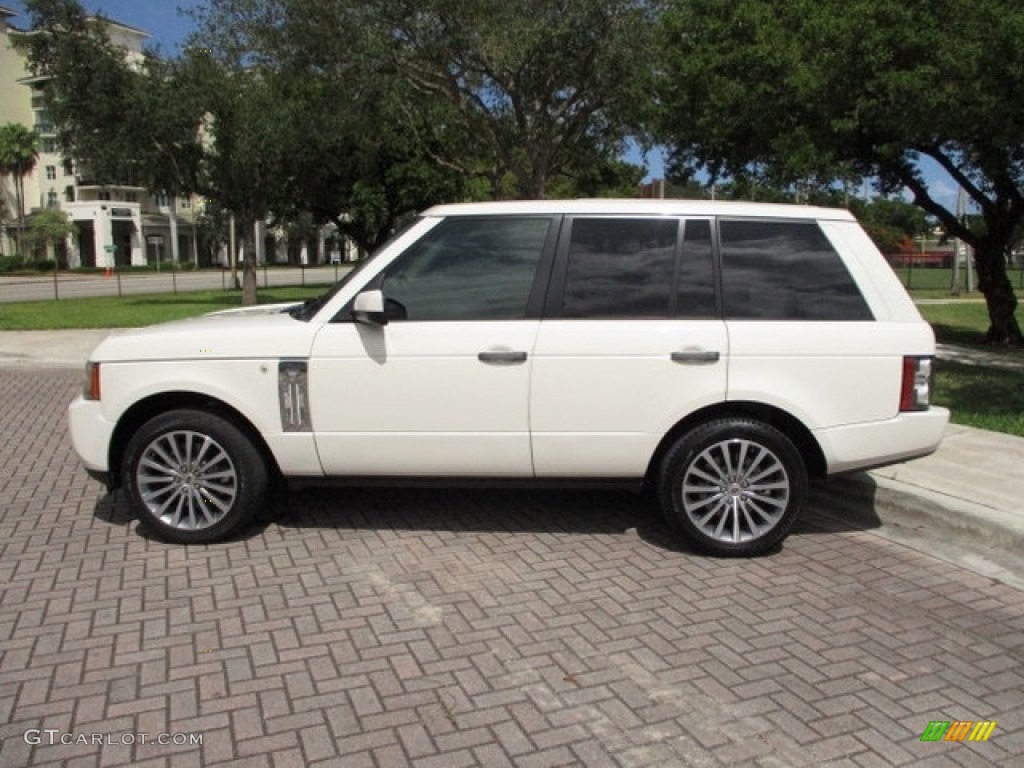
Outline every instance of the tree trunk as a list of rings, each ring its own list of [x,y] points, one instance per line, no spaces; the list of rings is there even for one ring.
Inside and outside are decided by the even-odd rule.
[[[17,230],[17,240],[18,256],[23,260],[25,259],[24,246],[24,231],[25,227],[24,216],[24,175],[17,175],[15,181],[15,186],[16,204],[18,209],[17,214],[18,229]]]
[[[985,338],[986,343],[997,344],[1024,344],[1024,336],[1015,316],[1015,312],[1018,303],[1010,280],[1006,270],[1006,262],[1002,244],[983,241],[978,244],[975,253],[975,262],[979,279],[979,289],[985,297],[990,320],[990,326]]]
[[[258,304],[256,258],[253,227],[244,227],[242,237],[244,253],[243,264],[242,293],[242,306],[252,306]]]

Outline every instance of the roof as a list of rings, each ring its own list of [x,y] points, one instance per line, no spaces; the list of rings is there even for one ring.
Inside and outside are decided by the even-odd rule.
[[[425,216],[449,216],[537,214],[666,215],[689,216],[729,216],[845,220],[854,221],[853,215],[844,209],[800,205],[728,201],[667,199],[583,199],[579,200],[542,200],[447,204],[433,207],[424,212]]]
[[[135,35],[143,39],[152,37],[151,33],[136,27],[117,21],[105,16],[99,15],[93,15],[88,17],[89,21],[100,22],[107,26],[125,31]],[[0,17],[9,17],[20,16],[19,12],[11,9],[4,6],[0,6]],[[23,30],[16,28],[11,28],[25,35],[31,35],[38,34],[38,30]]]

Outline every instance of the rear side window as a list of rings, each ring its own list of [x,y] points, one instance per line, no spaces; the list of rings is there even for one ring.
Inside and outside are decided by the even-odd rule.
[[[573,223],[568,255],[568,264],[561,316],[568,318],[630,317],[669,317],[679,221],[675,219],[602,219],[576,218]]]
[[[731,319],[845,321],[864,321],[874,319],[853,278],[816,222],[737,220],[720,220],[720,241],[725,317]]]

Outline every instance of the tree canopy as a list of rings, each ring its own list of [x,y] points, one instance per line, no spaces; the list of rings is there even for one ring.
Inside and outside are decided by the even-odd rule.
[[[29,64],[33,75],[45,78],[42,83],[47,99],[47,109],[53,120],[63,151],[75,159],[81,172],[91,183],[132,185],[178,194],[197,191],[197,174],[201,152],[196,129],[203,112],[203,104],[189,91],[178,88],[172,64],[150,53],[132,62],[109,38],[104,24],[90,17],[76,0],[26,0],[26,7],[32,17],[34,33],[29,38]]]
[[[806,180],[828,181],[846,173],[877,178],[883,191],[908,190],[915,204],[937,219],[949,234],[974,247],[980,285],[990,309],[990,341],[1023,341],[1015,316],[1016,300],[1006,272],[1006,253],[1024,213],[1024,7],[1011,0],[934,0],[926,4],[880,0],[794,0],[782,4],[767,0],[670,0],[661,24],[662,55],[658,99],[662,110],[656,133],[672,148],[672,165],[678,174],[702,169],[714,176],[760,176],[783,182]],[[929,161],[963,189],[981,214],[982,227],[970,227],[928,184],[922,167]]]
[[[325,85],[336,100],[332,106],[362,133],[362,143],[379,136],[387,141],[387,156],[396,145],[401,149],[396,160],[419,179],[432,169],[460,181],[459,191],[474,196],[544,197],[552,180],[578,179],[583,186],[594,184],[596,168],[617,169],[624,140],[640,124],[637,106],[646,102],[653,36],[649,4],[632,0],[482,0],[470,4],[459,0],[365,0],[343,4],[329,0],[212,0],[197,16],[200,26],[193,43],[236,65],[259,66],[287,77],[298,77]],[[410,167],[411,151],[418,153],[417,169]],[[371,159],[381,147],[369,146]],[[476,181],[484,186],[473,193]]]

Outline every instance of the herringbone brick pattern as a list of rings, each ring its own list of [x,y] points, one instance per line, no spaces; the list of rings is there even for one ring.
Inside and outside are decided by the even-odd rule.
[[[67,441],[63,410],[78,385],[78,375],[62,371],[0,371],[0,766],[308,766],[454,768],[461,766],[878,766],[1017,765],[1024,748],[1024,593],[851,527],[844,529],[812,513],[777,554],[753,561],[714,560],[677,549],[642,499],[621,493],[373,490],[304,491],[273,502],[274,521],[221,546],[186,548],[155,542],[80,469]],[[987,743],[920,743],[929,720],[997,720]],[[202,745],[149,744],[159,734],[201,735]]]

